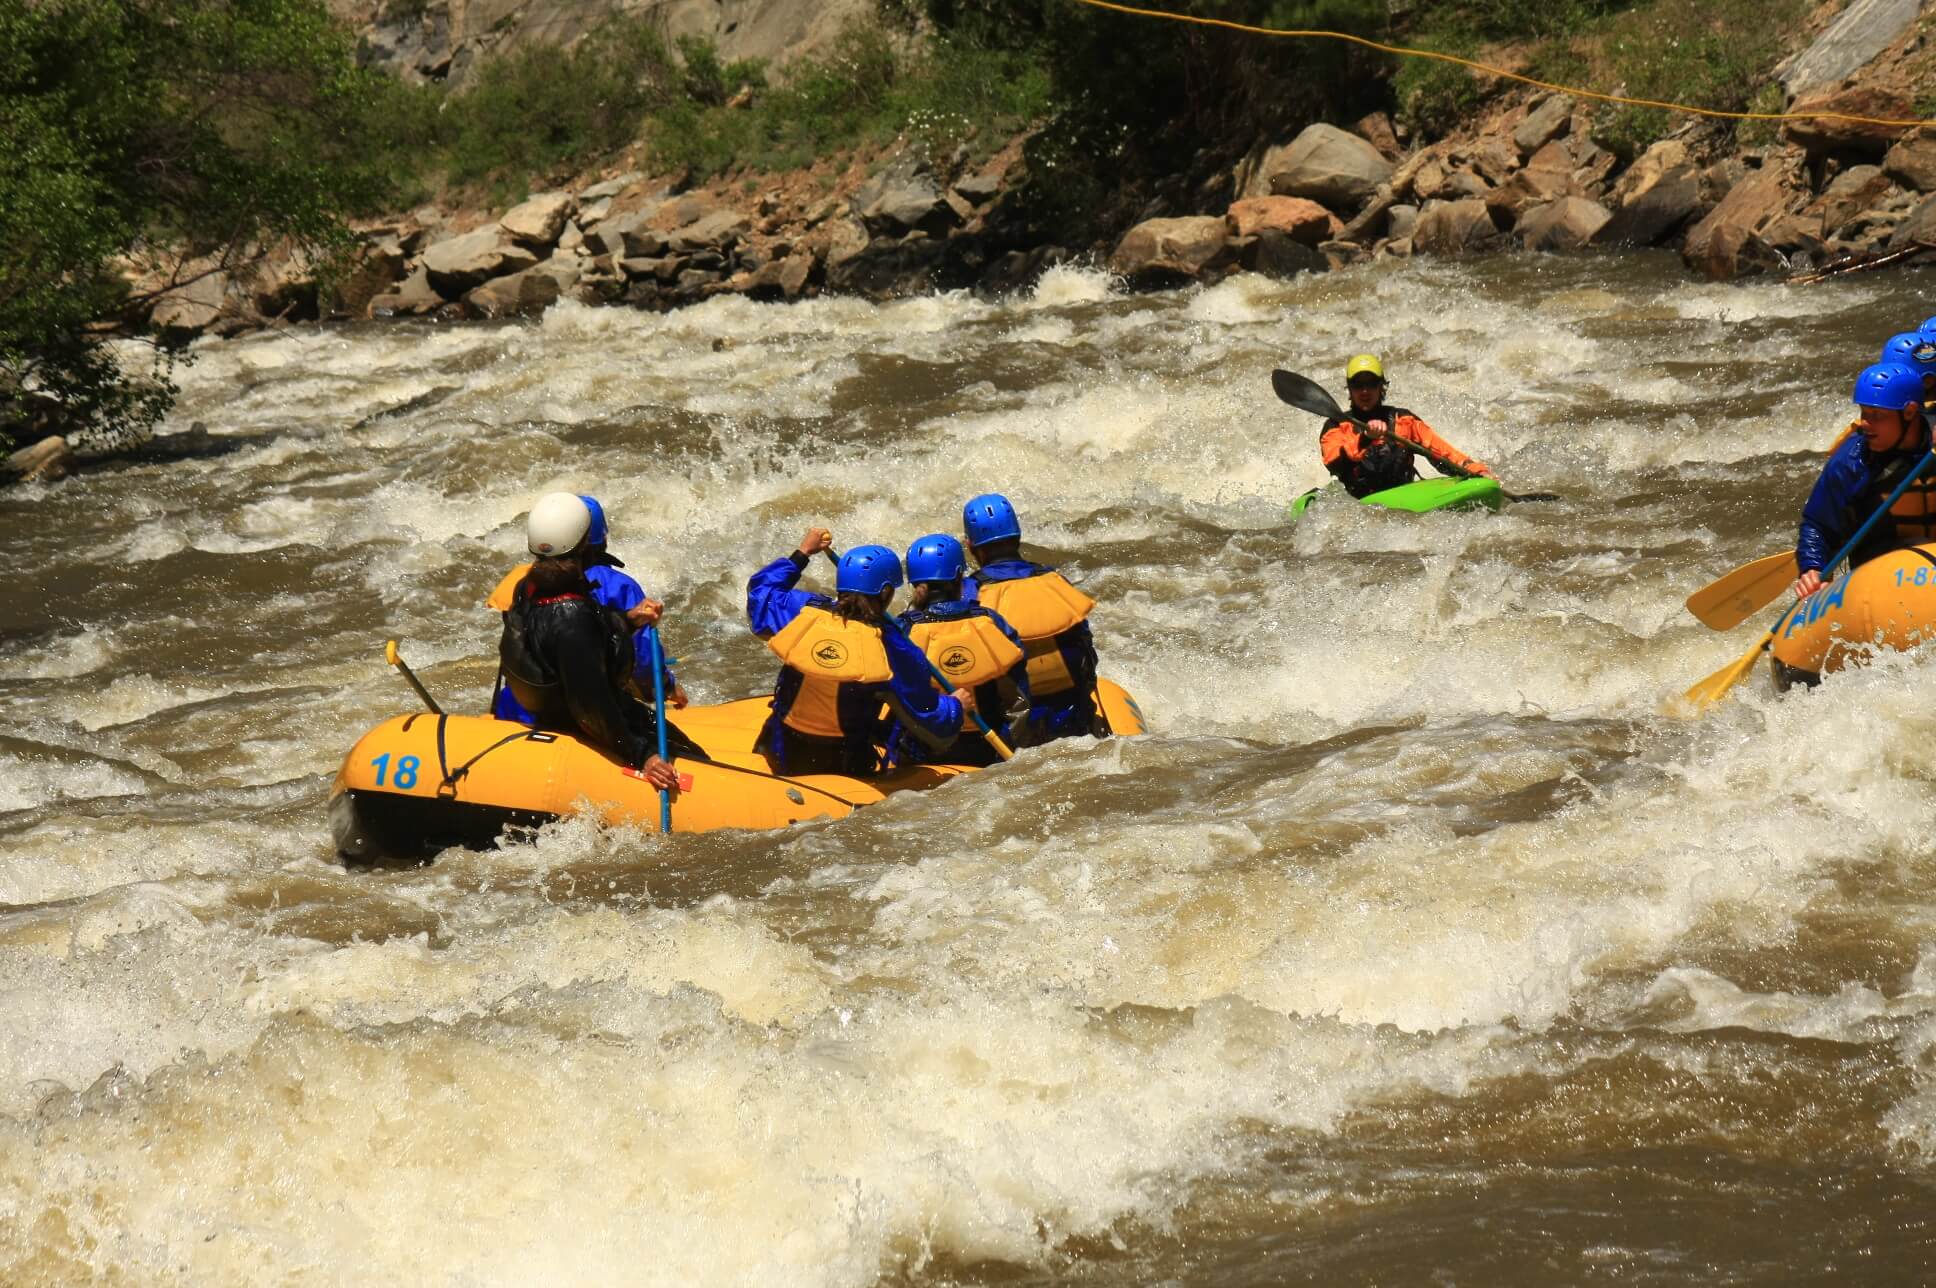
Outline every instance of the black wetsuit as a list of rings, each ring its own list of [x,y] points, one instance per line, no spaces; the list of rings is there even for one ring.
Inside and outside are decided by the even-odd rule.
[[[537,726],[577,735],[636,767],[657,752],[658,712],[626,687],[633,663],[629,626],[622,615],[593,601],[588,588],[543,598],[534,597],[529,580],[519,584],[510,610],[505,613],[499,653],[505,679],[518,702],[535,716]],[[668,726],[668,752],[675,756],[706,760],[705,751],[674,727]]]

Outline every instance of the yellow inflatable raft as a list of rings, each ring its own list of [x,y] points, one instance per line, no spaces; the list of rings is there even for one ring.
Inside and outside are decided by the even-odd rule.
[[[1775,685],[1782,691],[1797,683],[1815,685],[1824,674],[1861,661],[1879,649],[1906,649],[1936,636],[1936,544],[1907,547],[1866,562],[1815,593],[1797,607],[1777,633],[1771,651]]]
[[[660,797],[640,773],[573,737],[487,717],[424,713],[389,718],[364,735],[346,756],[332,789],[328,812],[336,848],[346,858],[411,857],[453,845],[489,847],[506,827],[533,827],[578,811],[587,801],[607,822],[659,827]],[[898,791],[928,789],[972,768],[952,765],[921,766],[873,779],[831,775],[780,776],[752,746],[770,708],[767,697],[675,712],[674,723],[715,758],[711,763],[675,759],[683,783],[672,795],[671,818],[673,832],[776,828],[803,821],[841,817]],[[1135,700],[1112,681],[1100,680],[1097,700],[1114,734],[1139,735],[1147,728]]]

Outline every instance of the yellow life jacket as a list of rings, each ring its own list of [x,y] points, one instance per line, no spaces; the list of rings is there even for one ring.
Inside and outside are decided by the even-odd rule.
[[[1005,676],[1025,654],[986,615],[975,615],[949,620],[917,622],[908,629],[908,636],[954,687],[972,689]],[[973,717],[964,712],[962,728],[974,728]]]
[[[1004,618],[1022,639],[1028,659],[1027,670],[1032,694],[1045,695],[1073,688],[1074,680],[1061,656],[1055,637],[1084,621],[1096,602],[1067,581],[1060,573],[1052,571],[1012,580],[977,583],[979,602]]]
[[[530,571],[532,564],[527,562],[519,565],[504,577],[487,599],[486,606],[493,611],[508,612],[512,606],[517,586]]]
[[[892,675],[879,627],[844,618],[825,608],[810,604],[788,625],[765,642],[784,665],[802,676],[802,683],[783,720],[788,727],[810,736],[836,738],[845,735],[839,720],[838,691],[842,683],[882,683]]]

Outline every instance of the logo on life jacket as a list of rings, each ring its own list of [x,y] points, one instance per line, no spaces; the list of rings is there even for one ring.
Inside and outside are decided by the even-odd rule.
[[[951,676],[961,675],[974,669],[977,661],[975,654],[967,648],[957,645],[945,650],[938,660],[938,665],[943,672]]]
[[[840,669],[846,663],[848,655],[845,646],[835,639],[823,640],[812,652],[811,656],[817,665],[830,670]]]

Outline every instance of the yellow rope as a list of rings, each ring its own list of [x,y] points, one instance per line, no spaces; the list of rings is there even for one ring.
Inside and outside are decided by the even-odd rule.
[[[1343,32],[1275,29],[1244,24],[1228,20],[1140,8],[1105,0],[1075,0],[1090,7],[1139,17],[1156,18],[1262,36],[1338,40],[1396,56],[1431,59],[1459,65],[1485,74],[1568,95],[1627,106],[1646,107],[1728,120],[1777,122],[1819,120],[1894,128],[1911,128],[1936,124],[1920,119],[1896,120],[1830,112],[1770,113],[1726,111],[1604,93],[1547,82],[1443,52],[1388,45]]]

